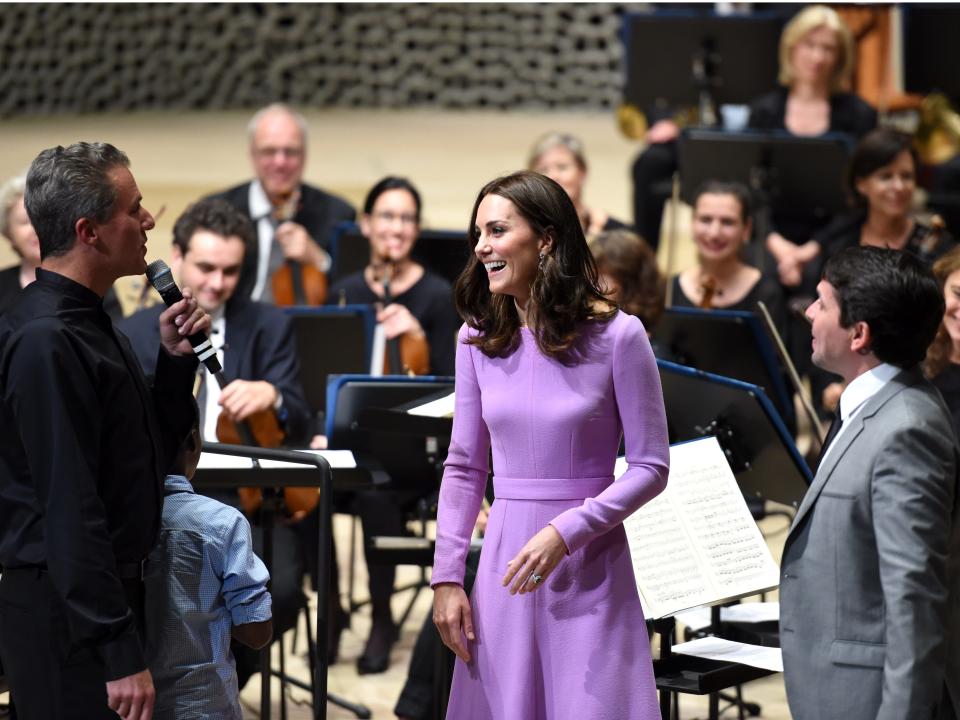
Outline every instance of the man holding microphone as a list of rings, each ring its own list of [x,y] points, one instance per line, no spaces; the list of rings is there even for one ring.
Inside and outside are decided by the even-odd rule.
[[[154,688],[142,651],[143,562],[155,542],[161,518],[164,477],[192,421],[191,387],[198,365],[186,336],[210,330],[210,318],[198,307],[189,290],[159,317],[161,342],[155,379],[147,383],[125,337],[115,331],[101,300],[117,278],[145,272],[147,234],[155,220],[145,208],[125,154],[106,143],[79,143],[42,151],[30,166],[24,204],[40,240],[42,262],[36,278],[0,322],[0,611],[0,653],[18,716],[25,720],[123,718],[146,720],[152,716]]]

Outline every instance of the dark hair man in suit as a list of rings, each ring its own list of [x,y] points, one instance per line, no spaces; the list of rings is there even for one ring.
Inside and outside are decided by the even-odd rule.
[[[943,315],[944,297],[930,271],[910,253],[858,246],[840,252],[828,262],[807,316],[812,324],[812,360],[818,366],[842,376],[847,383],[814,480],[798,510],[785,544],[781,566],[781,635],[787,695],[792,715],[796,720],[953,718],[960,703],[960,666],[958,662],[960,530],[958,524],[958,449],[951,418],[938,392],[917,369]]]

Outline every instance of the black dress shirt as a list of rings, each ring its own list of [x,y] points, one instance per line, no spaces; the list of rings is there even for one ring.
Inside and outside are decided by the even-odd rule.
[[[149,388],[125,337],[115,332],[98,295],[66,277],[40,269],[37,281],[25,288],[18,301],[0,320],[0,563],[4,568],[43,567],[66,609],[72,645],[94,645],[102,653],[108,680],[125,676],[146,668],[135,618],[127,602],[117,565],[137,562],[148,555],[156,540],[161,519],[164,477],[190,427],[194,411],[188,399],[197,361],[192,358],[173,358],[161,349],[155,385]]]

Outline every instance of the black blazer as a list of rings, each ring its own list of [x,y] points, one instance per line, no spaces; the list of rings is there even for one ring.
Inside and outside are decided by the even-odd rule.
[[[311,412],[299,378],[300,368],[292,322],[284,312],[274,306],[234,297],[227,304],[225,313],[224,374],[227,380],[268,381],[277,388],[283,399],[280,415],[286,431],[288,444],[297,444],[308,439]],[[158,319],[165,306],[158,305],[138,312],[118,324],[118,328],[128,337],[146,376],[151,376],[155,371],[159,342],[159,330]]]
[[[313,240],[322,248],[328,249],[331,232],[338,223],[355,220],[356,216],[354,208],[343,199],[310,185],[303,183],[301,187],[301,206],[292,220],[304,227]],[[246,254],[236,294],[239,297],[249,298],[256,282],[257,266],[259,255],[255,248],[251,248]],[[249,195],[250,181],[211,196],[224,199],[252,220],[249,207]]]

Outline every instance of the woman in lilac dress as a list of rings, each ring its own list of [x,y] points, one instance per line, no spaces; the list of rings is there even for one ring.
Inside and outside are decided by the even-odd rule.
[[[447,717],[458,720],[615,720],[659,719],[649,644],[622,521],[665,488],[669,457],[666,423],[657,367],[641,321],[617,310],[598,290],[597,271],[571,200],[557,183],[533,172],[521,172],[492,181],[481,190],[471,216],[471,238],[475,255],[455,285],[457,310],[466,319],[457,344],[455,421],[441,489],[433,583],[435,591],[434,618],[444,642],[458,655]],[[486,484],[492,447],[495,493],[475,584],[469,601],[462,587],[465,557]],[[622,432],[629,470],[613,483],[613,468]]]

